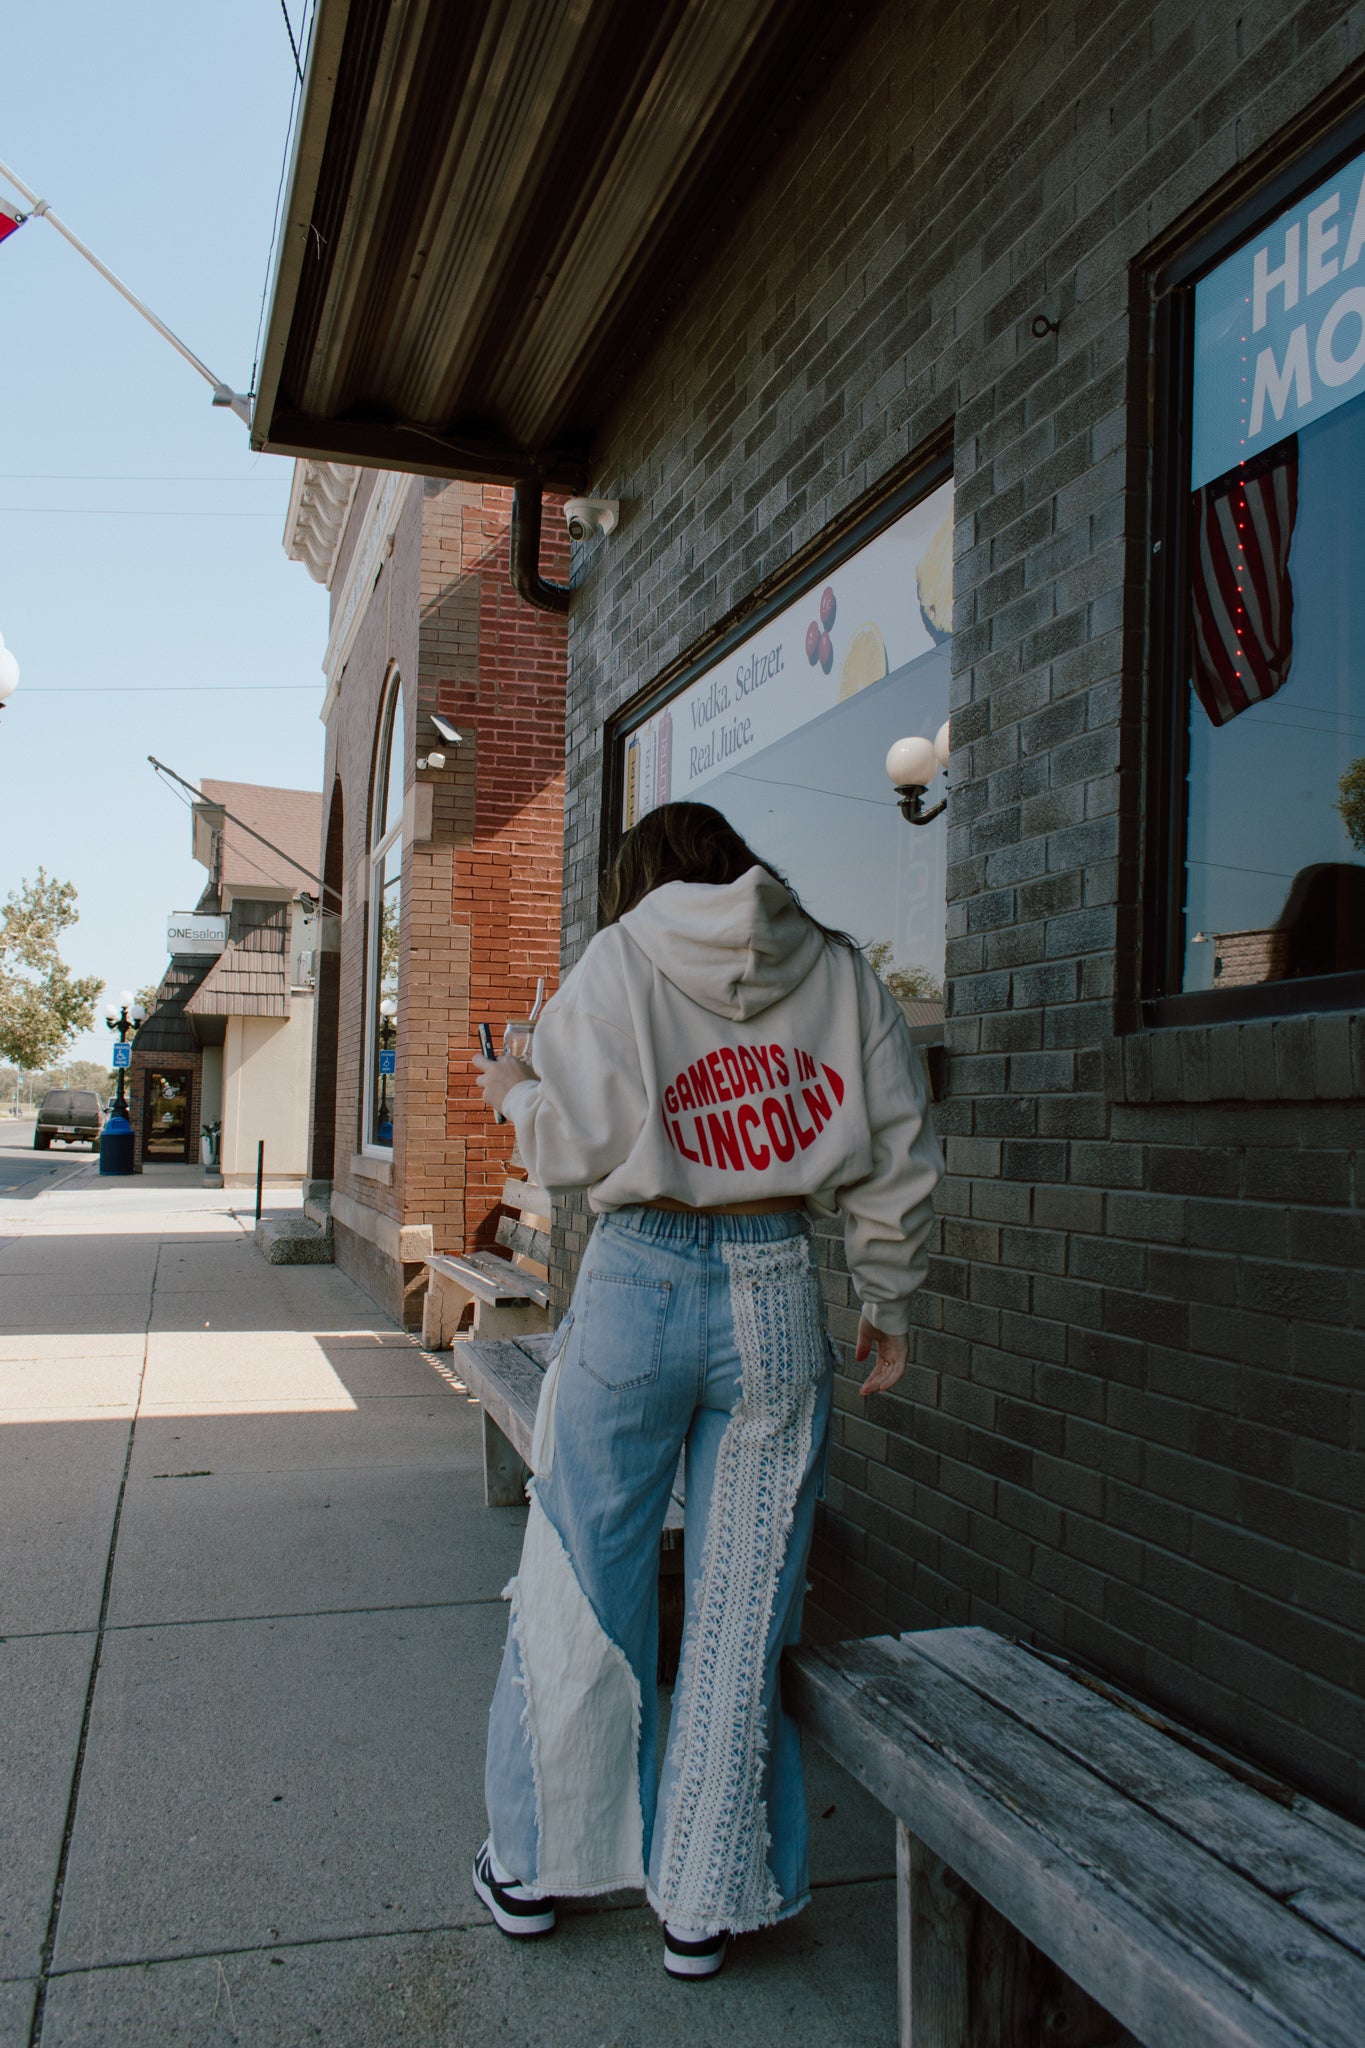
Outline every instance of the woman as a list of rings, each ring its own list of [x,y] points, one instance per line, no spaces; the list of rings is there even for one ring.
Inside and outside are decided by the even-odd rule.
[[[491,1832],[474,1865],[474,1888],[506,1934],[544,1934],[554,1927],[554,1899],[642,1885],[664,1924],[665,1968],[676,1977],[711,1976],[722,1966],[727,1935],[773,1924],[807,1904],[806,1821],[798,1732],[779,1703],[779,1655],[798,1636],[807,1558],[830,1418],[831,1354],[806,1217],[843,1212],[848,1261],[862,1309],[856,1358],[876,1357],[862,1394],[888,1389],[905,1369],[911,1295],[924,1276],[932,1192],[942,1170],[918,1062],[897,1005],[849,938],[821,927],[715,809],[679,802],[653,811],[626,836],[604,892],[604,924],[539,1020],[532,1067],[510,1057],[477,1061],[487,1103],[512,1118],[530,1177],[553,1193],[586,1188],[598,1218],[539,1402],[529,1520],[490,1724],[486,1787]],[[686,1620],[666,1758],[656,1766],[657,1548],[681,1447],[686,1446]]]

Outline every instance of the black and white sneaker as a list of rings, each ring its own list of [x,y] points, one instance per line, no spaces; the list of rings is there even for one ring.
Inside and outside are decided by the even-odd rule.
[[[495,1864],[490,1841],[486,1840],[477,1853],[472,1870],[473,1888],[501,1931],[510,1937],[521,1938],[550,1934],[555,1928],[555,1908],[552,1900],[531,1896],[520,1882],[509,1876],[499,1874],[501,1867]]]
[[[729,1936],[724,1932],[700,1939],[689,1939],[676,1934],[665,1922],[664,1929],[664,1960],[666,1972],[673,1977],[692,1980],[708,1978],[718,1974],[724,1964]]]

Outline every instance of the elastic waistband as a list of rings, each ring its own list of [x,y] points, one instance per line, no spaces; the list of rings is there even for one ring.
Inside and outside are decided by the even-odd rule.
[[[718,1242],[755,1243],[775,1242],[798,1235],[809,1236],[810,1225],[804,1206],[795,1205],[789,1209],[751,1214],[674,1210],[635,1204],[601,1214],[597,1228],[620,1229],[657,1242],[706,1245]]]

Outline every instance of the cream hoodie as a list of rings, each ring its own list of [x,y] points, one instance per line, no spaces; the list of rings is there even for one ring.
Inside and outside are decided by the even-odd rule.
[[[665,1196],[698,1207],[720,1207],[787,1194],[816,1214],[845,1214],[847,1258],[863,1308],[874,1325],[891,1334],[909,1329],[910,1297],[925,1277],[932,1194],[944,1167],[929,1115],[921,1065],[895,1000],[860,954],[824,940],[773,876],[757,865],[731,885],[665,884],[596,936],[543,1013],[533,1039],[537,1080],[518,1084],[505,1098],[531,1178],[555,1194],[585,1188],[599,1213]]]

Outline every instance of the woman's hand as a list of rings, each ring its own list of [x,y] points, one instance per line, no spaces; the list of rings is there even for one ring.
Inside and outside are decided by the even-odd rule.
[[[908,1337],[904,1334],[889,1333],[877,1329],[864,1314],[860,1321],[854,1361],[862,1364],[875,1349],[876,1362],[860,1389],[861,1396],[889,1390],[901,1377],[906,1367],[908,1352]]]
[[[495,1113],[500,1112],[506,1095],[520,1082],[537,1078],[534,1070],[527,1062],[506,1054],[491,1060],[480,1054],[474,1054],[471,1062],[478,1071],[478,1083],[488,1108]]]

